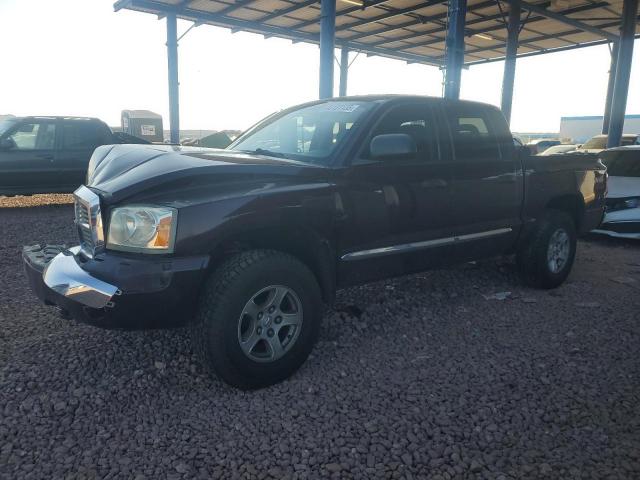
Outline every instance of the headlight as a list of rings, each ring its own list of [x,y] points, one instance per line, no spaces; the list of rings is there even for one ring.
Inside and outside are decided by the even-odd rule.
[[[625,203],[625,207],[630,209],[632,208],[636,208],[640,207],[640,197],[636,198],[633,198],[625,200],[624,205]]]
[[[177,219],[177,210],[166,207],[134,206],[128,206],[114,209],[111,213],[107,242],[107,249],[151,253],[169,253],[173,252]]]

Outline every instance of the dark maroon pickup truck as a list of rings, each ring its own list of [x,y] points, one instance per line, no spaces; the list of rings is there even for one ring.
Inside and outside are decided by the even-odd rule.
[[[23,257],[30,284],[40,299],[81,321],[106,328],[146,328],[181,324],[190,326],[194,347],[204,364],[228,383],[241,388],[261,388],[287,378],[305,361],[317,337],[324,304],[331,304],[337,288],[479,258],[515,253],[525,283],[542,288],[555,288],[567,278],[574,260],[577,234],[597,227],[603,215],[606,175],[604,165],[590,155],[532,157],[515,145],[504,118],[496,108],[477,103],[408,96],[350,97],[304,104],[272,115],[241,136],[226,150],[193,149],[151,145],[100,146],[91,158],[86,185],[75,191],[78,246],[25,246]]]

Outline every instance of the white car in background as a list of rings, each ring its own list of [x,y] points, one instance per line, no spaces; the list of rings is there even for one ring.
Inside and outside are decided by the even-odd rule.
[[[562,144],[558,145],[555,145],[548,148],[538,155],[545,156],[567,153],[575,151],[581,145],[571,144]]]
[[[606,149],[608,135],[602,134],[593,137],[576,149],[578,152],[587,153],[599,153]],[[623,146],[636,145],[640,144],[640,134],[622,134],[620,145]]]
[[[592,232],[600,233],[616,237],[640,239],[640,145],[620,147],[607,150],[600,153],[599,157],[607,167],[608,179],[608,190],[606,202],[606,210],[601,226]]]

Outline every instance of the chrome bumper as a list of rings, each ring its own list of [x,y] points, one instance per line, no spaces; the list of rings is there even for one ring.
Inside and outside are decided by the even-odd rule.
[[[45,285],[57,293],[69,299],[89,307],[98,309],[113,306],[112,297],[121,293],[117,287],[91,276],[79,266],[74,257],[80,250],[80,246],[76,246],[60,253],[51,260],[43,271],[43,278]]]

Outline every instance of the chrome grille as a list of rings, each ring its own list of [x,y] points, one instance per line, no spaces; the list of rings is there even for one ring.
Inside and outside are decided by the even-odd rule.
[[[103,231],[102,226],[99,197],[93,192],[83,185],[74,192],[75,206],[75,221],[77,229],[82,253],[91,258],[101,249],[104,247]]]

